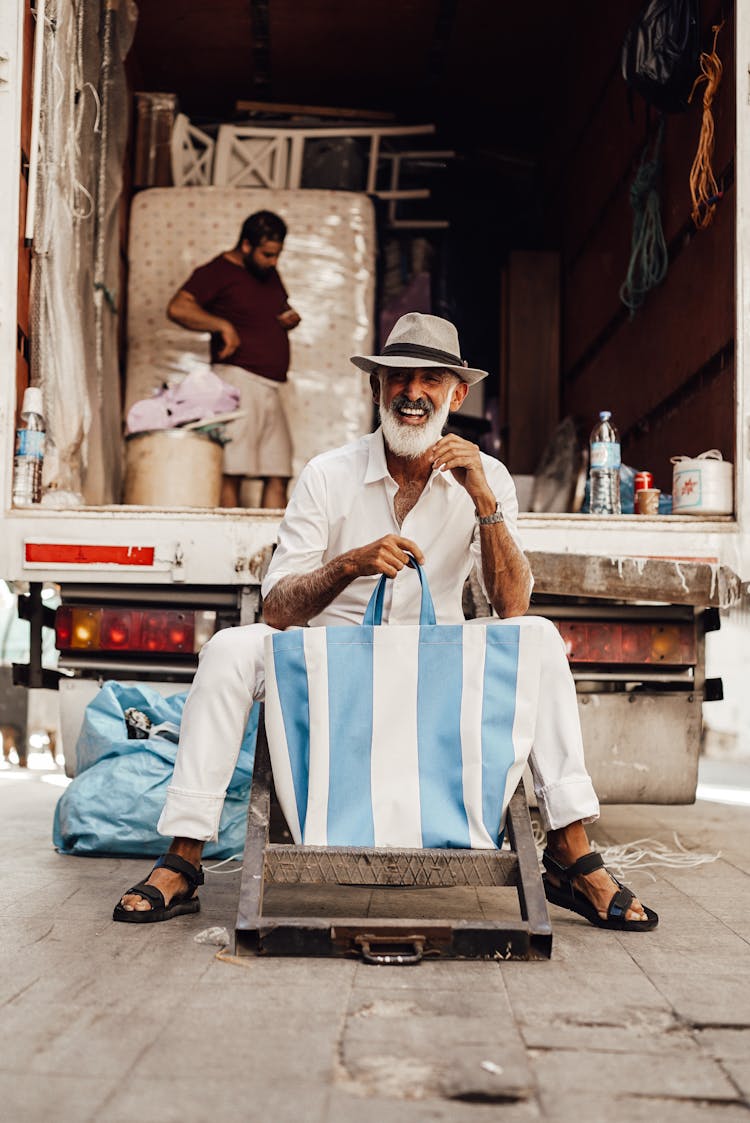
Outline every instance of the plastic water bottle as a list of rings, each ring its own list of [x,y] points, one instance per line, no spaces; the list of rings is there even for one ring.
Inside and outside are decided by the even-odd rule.
[[[611,422],[611,411],[600,411],[599,421],[592,431],[590,441],[590,513],[598,515],[621,514],[620,492],[620,470],[621,462],[619,436],[618,431]]]
[[[30,387],[25,390],[22,407],[21,416],[26,425],[16,431],[13,490],[13,506],[27,506],[39,503],[41,499],[42,483],[42,470],[45,446],[45,425],[42,413],[42,395],[39,387]]]

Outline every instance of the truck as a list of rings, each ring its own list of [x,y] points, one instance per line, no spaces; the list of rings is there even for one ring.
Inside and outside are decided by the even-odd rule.
[[[455,319],[471,361],[492,371],[462,430],[505,461],[521,487],[534,479],[519,524],[535,577],[533,610],[555,620],[569,651],[592,775],[604,802],[690,802],[695,797],[703,702],[720,695],[720,684],[706,678],[705,635],[742,604],[750,568],[750,380],[745,372],[750,266],[750,147],[744,79],[750,54],[750,12],[704,3],[700,35],[706,53],[715,37],[724,72],[712,95],[716,192],[695,223],[688,184],[703,122],[701,99],[662,120],[624,88],[619,61],[623,38],[644,5],[630,0],[602,18],[600,6],[543,4],[532,12],[480,0],[400,6],[398,36],[383,6],[227,0],[218,11],[111,0],[9,0],[0,11],[0,144],[11,156],[0,168],[0,419],[2,423],[0,576],[16,588],[32,634],[29,665],[15,669],[17,683],[60,690],[66,770],[75,773],[74,744],[83,706],[105,678],[140,679],[168,690],[191,681],[200,644],[218,627],[255,621],[262,610],[259,592],[282,512],[249,507],[231,510],[123,501],[123,419],[133,397],[153,392],[175,365],[205,362],[207,342],[174,332],[165,318],[167,287],[223,246],[230,218],[208,222],[216,199],[235,217],[271,203],[291,220],[282,273],[317,343],[302,337],[293,358],[289,409],[299,464],[310,455],[370,428],[366,388],[347,371],[346,356],[374,345],[377,329],[407,300]],[[672,458],[715,450],[733,465],[733,495],[725,513],[594,516],[581,512],[587,432],[605,406],[621,429],[624,462],[650,471],[663,494],[672,492]],[[650,163],[668,260],[666,276],[635,311],[620,300],[632,246],[631,184]],[[32,381],[43,388],[52,441],[42,504],[12,506],[13,439],[24,388]],[[346,232],[338,259],[317,248],[306,258],[305,239],[328,228]],[[181,216],[172,264],[159,249],[172,212]],[[41,635],[56,627],[58,668],[42,667]],[[327,299],[326,283],[339,270],[347,313]],[[56,611],[41,599],[49,586],[60,594]]]

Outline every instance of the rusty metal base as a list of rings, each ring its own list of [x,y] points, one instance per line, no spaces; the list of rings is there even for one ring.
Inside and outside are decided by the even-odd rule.
[[[357,956],[373,964],[414,964],[424,957],[499,959],[547,959],[551,956],[552,935],[524,791],[521,783],[508,806],[507,829],[511,850],[473,850],[316,847],[271,844],[269,840],[272,776],[262,710],[259,722],[236,931],[237,955],[320,956]],[[518,895],[520,920],[495,922],[460,919],[398,919],[274,916],[263,916],[264,887],[271,884],[286,884],[424,887],[480,886],[485,887],[514,886]]]

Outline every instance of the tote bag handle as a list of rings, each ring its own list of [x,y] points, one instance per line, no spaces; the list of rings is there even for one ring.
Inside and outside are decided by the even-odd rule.
[[[414,558],[410,556],[409,565],[416,569],[421,585],[420,625],[436,625],[435,611],[426,576],[422,568]],[[363,626],[381,625],[385,587],[388,580],[392,580],[383,574],[378,582],[367,606],[362,623]]]

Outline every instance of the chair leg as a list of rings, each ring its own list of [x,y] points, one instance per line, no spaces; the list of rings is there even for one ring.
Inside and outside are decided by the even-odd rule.
[[[269,839],[271,772],[270,758],[264,720],[264,708],[261,704],[259,719],[248,818],[248,823],[237,917],[235,946],[238,951],[240,943],[245,951],[257,950],[262,912],[265,875],[265,854]]]
[[[551,955],[552,933],[545,895],[540,873],[539,864],[524,787],[520,782],[509,804],[507,815],[507,827],[510,843],[517,856],[518,866],[518,878],[517,889],[521,914],[528,924],[531,945],[541,957],[547,958]]]

